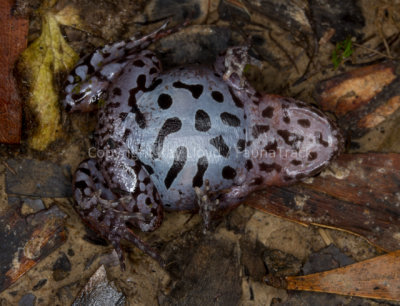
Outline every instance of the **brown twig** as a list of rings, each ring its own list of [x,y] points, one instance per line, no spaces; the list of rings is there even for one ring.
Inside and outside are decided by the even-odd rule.
[[[14,175],[16,175],[16,171],[7,164],[7,162],[3,161],[4,166]]]
[[[359,47],[363,49],[367,50],[371,52],[382,56],[389,59],[395,59],[395,58],[391,56],[381,52],[368,47],[362,45],[357,43],[353,42],[353,44],[355,47]]]

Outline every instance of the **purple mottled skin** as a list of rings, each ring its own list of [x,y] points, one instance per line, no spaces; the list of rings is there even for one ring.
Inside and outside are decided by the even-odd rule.
[[[196,66],[181,67],[163,72],[159,59],[150,51],[145,49],[150,43],[176,30],[166,30],[165,25],[157,31],[140,39],[108,45],[81,60],[68,77],[63,104],[67,111],[98,111],[98,124],[95,135],[98,149],[106,153],[82,162],[75,173],[74,184],[75,207],[85,222],[110,241],[116,249],[123,269],[124,261],[120,241],[126,239],[161,263],[161,257],[135,235],[128,225],[144,231],[152,231],[161,225],[164,210],[200,211],[207,226],[212,216],[235,207],[250,193],[270,185],[290,184],[321,171],[342,149],[342,138],[335,123],[318,110],[294,99],[257,93],[242,76],[244,65],[256,61],[247,55],[247,46],[229,48],[225,54],[218,57],[214,67]]]

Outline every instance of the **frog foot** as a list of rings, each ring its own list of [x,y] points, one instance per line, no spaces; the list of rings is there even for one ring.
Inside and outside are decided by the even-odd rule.
[[[89,210],[79,211],[83,219],[93,228],[109,241],[112,245],[117,253],[120,264],[122,270],[125,270],[125,261],[123,251],[121,244],[121,240],[125,239],[126,241],[130,242],[142,251],[157,261],[161,267],[165,267],[165,262],[161,256],[141,239],[129,228],[127,224],[136,224],[150,221],[152,216],[138,212],[132,212],[116,209],[119,207],[124,206],[129,203],[132,197],[128,196],[121,198],[117,201],[104,199],[101,195],[102,191],[98,190],[87,198],[87,204],[95,204]]]
[[[221,56],[217,59],[216,66],[217,72],[223,73],[223,78],[226,83],[230,86],[237,90],[241,90],[249,87],[245,78],[243,75],[246,69],[247,65],[257,66],[261,66],[261,61],[249,55],[250,43],[251,42],[247,42],[240,46],[231,47],[226,50],[225,54]]]
[[[165,266],[164,261],[159,254],[138,237],[134,233],[129,227],[132,226],[145,231],[150,231],[155,229],[161,224],[163,215],[163,207],[156,202],[151,205],[154,210],[148,209],[139,201],[138,197],[131,193],[126,196],[118,196],[118,193],[112,192],[105,180],[96,161],[92,159],[88,159],[80,164],[75,174],[74,183],[75,188],[74,192],[75,208],[85,222],[93,229],[110,242],[115,249],[121,265],[121,269],[125,270],[124,257],[120,242],[124,239],[131,243],[154,259],[163,267]]]
[[[213,199],[215,195],[210,189],[209,181],[205,180],[204,184],[204,188],[202,189],[198,187],[194,187],[195,193],[196,193],[197,201],[199,208],[199,213],[202,217],[204,222],[204,231],[208,230],[210,226],[212,220],[219,208],[220,204],[220,199]]]

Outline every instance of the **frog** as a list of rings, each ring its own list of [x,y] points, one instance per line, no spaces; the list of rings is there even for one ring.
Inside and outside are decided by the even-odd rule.
[[[73,182],[74,207],[84,221],[112,244],[118,256],[121,268],[125,270],[124,255],[121,245],[122,239],[130,242],[161,264],[165,264],[163,258],[133,231],[137,229],[146,232],[153,231],[161,225],[165,211],[200,212],[207,227],[213,219],[235,208],[251,193],[268,187],[292,184],[321,172],[343,149],[343,136],[334,120],[315,107],[295,99],[256,91],[244,76],[245,66],[259,62],[249,54],[249,44],[231,47],[217,57],[214,65],[190,65],[180,66],[164,71],[156,54],[148,48],[150,44],[178,30],[165,25],[145,36],[105,45],[81,59],[67,77],[62,104],[67,112],[97,112],[98,122],[94,135],[97,150],[96,155],[81,162],[75,172]]]

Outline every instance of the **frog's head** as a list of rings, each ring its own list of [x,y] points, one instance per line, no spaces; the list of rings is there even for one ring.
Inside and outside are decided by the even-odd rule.
[[[110,81],[98,74],[94,74],[89,78],[87,78],[88,70],[88,65],[78,65],[69,75],[67,78],[66,84],[64,88],[64,95],[62,103],[67,112],[74,112],[78,111],[85,112],[96,110],[100,100],[105,98],[104,96]]]

